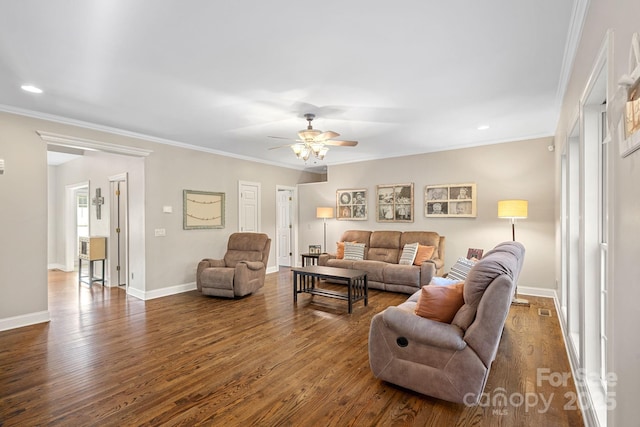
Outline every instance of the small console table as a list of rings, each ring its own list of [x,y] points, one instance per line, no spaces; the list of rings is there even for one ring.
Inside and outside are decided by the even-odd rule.
[[[302,267],[308,266],[311,265],[317,265],[320,254],[303,253],[301,254],[302,262]]]
[[[106,237],[79,237],[79,264],[78,269],[79,279],[79,283],[84,283],[90,286],[95,282],[100,282],[104,287],[105,279],[106,242]],[[102,274],[99,278],[94,275],[94,261],[101,261]],[[88,268],[89,271],[87,276],[82,276],[82,260],[89,261]]]

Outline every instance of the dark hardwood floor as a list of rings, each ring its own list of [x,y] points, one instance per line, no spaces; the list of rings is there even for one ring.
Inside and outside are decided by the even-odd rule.
[[[268,274],[265,287],[251,296],[236,300],[205,297],[194,291],[144,302],[126,295],[123,289],[78,285],[76,274],[51,271],[49,290],[51,322],[0,332],[0,425],[128,426],[132,425],[389,426],[582,426],[581,411],[571,405],[571,393],[575,393],[574,381],[555,387],[536,373],[539,367],[554,373],[569,373],[570,369],[552,299],[530,297],[531,307],[512,307],[481,405],[472,407],[436,400],[375,379],[369,368],[367,348],[368,330],[371,316],[406,299],[407,295],[371,290],[367,308],[357,302],[350,316],[345,301],[301,294],[294,306],[290,271]],[[549,308],[552,317],[538,316],[538,308]]]

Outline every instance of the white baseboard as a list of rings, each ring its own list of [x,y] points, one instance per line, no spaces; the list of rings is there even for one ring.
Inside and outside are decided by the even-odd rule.
[[[35,324],[49,322],[50,320],[50,316],[49,311],[43,311],[39,312],[32,313],[1,319],[0,320],[0,331],[3,331],[18,328]]]
[[[279,267],[277,266],[273,266],[271,267],[267,267],[266,274],[275,273],[279,271]]]
[[[67,265],[55,263],[50,263],[52,264],[48,264],[48,270],[58,270],[65,271]]]
[[[525,295],[543,297],[553,298],[557,301],[557,294],[555,289],[520,286],[518,286],[517,291],[519,295]]]
[[[128,294],[142,300],[149,300],[153,299],[177,294],[190,291],[197,289],[196,282],[193,282],[184,284],[167,287],[160,289],[148,291],[141,291],[137,289],[130,287],[126,290]]]

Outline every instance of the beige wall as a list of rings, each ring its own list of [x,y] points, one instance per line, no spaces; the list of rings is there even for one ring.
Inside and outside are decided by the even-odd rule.
[[[17,116],[0,113],[0,158],[5,159],[5,172],[0,177],[0,255],[0,329],[8,325],[1,320],[32,314],[41,320],[48,320],[47,265],[47,181],[46,146],[35,133],[25,125],[26,120]]]
[[[418,230],[435,231],[446,237],[445,269],[448,270],[457,258],[466,256],[467,248],[482,248],[486,251],[503,241],[511,240],[510,221],[497,218],[497,200],[514,198],[529,200],[529,217],[516,223],[516,238],[524,244],[527,250],[523,271],[520,277],[519,286],[553,289],[555,285],[553,270],[554,260],[553,155],[547,150],[552,138],[537,139],[382,160],[329,167],[328,182],[303,185],[299,189],[301,230],[300,243],[302,250],[312,244],[321,244],[323,240],[322,221],[315,218],[315,207],[320,206],[336,206],[336,189],[363,188],[368,189],[368,221],[329,220],[327,227],[327,244],[329,252],[335,252],[335,243],[345,229],[384,230]],[[424,214],[424,187],[430,184],[477,183],[477,218],[426,218]],[[375,217],[375,189],[377,184],[414,183],[414,223],[377,223]]]
[[[640,151],[625,158],[619,156],[619,141],[613,140],[609,147],[611,179],[610,187],[612,191],[609,210],[610,228],[609,252],[612,260],[611,270],[613,280],[609,283],[608,302],[609,321],[608,342],[608,371],[617,375],[617,384],[608,391],[614,393],[615,409],[608,412],[608,425],[623,426],[637,424],[637,397],[640,393],[640,341],[637,337],[637,321],[640,317],[640,279],[640,245],[637,240],[640,235],[640,194],[638,190],[640,179]],[[614,41],[612,84],[614,88],[619,77],[628,71],[630,42],[633,32],[640,32],[640,3],[636,0],[591,0],[588,15],[584,25],[582,36],[563,103],[556,136],[556,142],[559,148],[556,152],[556,201],[560,204],[560,158],[568,135],[578,114],[579,101],[604,41],[607,30],[611,29]],[[556,269],[556,277],[560,277],[560,266],[558,262]],[[559,237],[555,252],[559,253]],[[560,218],[559,210],[555,217]]]

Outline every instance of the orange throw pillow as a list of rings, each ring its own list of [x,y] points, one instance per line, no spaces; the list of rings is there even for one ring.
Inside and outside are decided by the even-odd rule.
[[[344,257],[344,242],[337,242],[337,247],[336,258],[339,259],[343,259]]]
[[[447,286],[427,285],[422,287],[421,293],[417,302],[415,310],[415,314],[435,321],[446,323],[450,323],[464,303],[463,294],[463,288],[464,282],[460,282],[455,284]]]
[[[435,248],[434,246],[429,246],[419,245],[418,248],[416,256],[413,264],[416,265],[421,266],[424,261],[430,260],[433,255]]]

